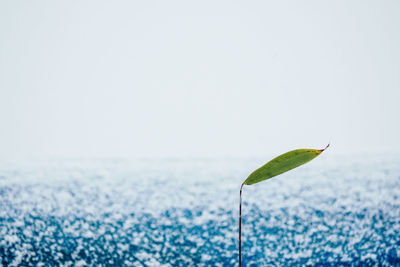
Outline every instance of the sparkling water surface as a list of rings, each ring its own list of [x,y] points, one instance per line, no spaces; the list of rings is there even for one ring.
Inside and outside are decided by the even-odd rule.
[[[264,164],[266,159],[257,159],[190,160],[60,160],[0,163],[0,264],[5,266],[238,266],[238,210],[240,185],[250,172]],[[323,154],[312,162],[280,176],[258,184],[244,187],[243,196],[243,222],[242,249],[244,266],[400,266],[400,155],[387,156],[329,157]]]

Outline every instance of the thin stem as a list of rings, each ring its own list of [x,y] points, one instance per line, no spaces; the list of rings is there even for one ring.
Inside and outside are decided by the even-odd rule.
[[[242,204],[242,190],[244,183],[243,183],[240,188],[240,196],[239,213],[239,267],[243,266],[242,265],[241,256],[241,230],[242,214],[241,210]]]

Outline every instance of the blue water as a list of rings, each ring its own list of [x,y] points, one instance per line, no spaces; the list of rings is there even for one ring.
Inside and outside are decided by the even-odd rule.
[[[238,201],[240,184],[252,170],[265,163],[266,159],[237,159],[211,160],[61,160],[0,163],[0,263],[4,266],[237,266]],[[295,265],[322,266],[400,266],[400,156],[389,156],[329,157],[327,152],[308,164],[288,173],[256,185],[243,187],[243,266],[291,266]]]

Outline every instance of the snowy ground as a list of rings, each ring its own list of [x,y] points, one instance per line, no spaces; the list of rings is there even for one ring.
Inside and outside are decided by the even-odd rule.
[[[142,266],[237,266],[238,197],[240,184],[252,170],[265,163],[266,159],[228,160],[145,160],[129,161],[117,160],[45,161],[9,163],[0,163],[0,263],[5,266],[29,265],[34,266],[109,266],[113,265]],[[243,199],[243,266],[290,265],[400,265],[400,156],[329,159],[325,154],[311,162],[293,171],[265,182],[244,188]]]

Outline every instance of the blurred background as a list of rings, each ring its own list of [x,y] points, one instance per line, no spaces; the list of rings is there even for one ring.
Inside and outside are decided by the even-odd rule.
[[[286,174],[253,186],[245,186],[243,193],[243,266],[399,266],[400,262],[400,126],[399,122],[400,108],[400,1],[163,1],[0,1],[0,266],[238,266],[238,210],[240,185],[251,172],[275,156],[296,148],[323,148],[331,141],[331,147],[310,163]]]
[[[299,147],[323,147],[330,141],[333,145],[331,153],[374,152],[394,152],[400,150],[400,127],[398,122],[400,91],[400,34],[400,4],[396,1],[310,1],[203,1],[198,3],[183,1],[119,1],[111,3],[106,1],[31,2],[17,1],[2,1],[0,5],[0,148],[0,158],[97,157],[101,158],[128,157],[238,157],[271,155]]]

